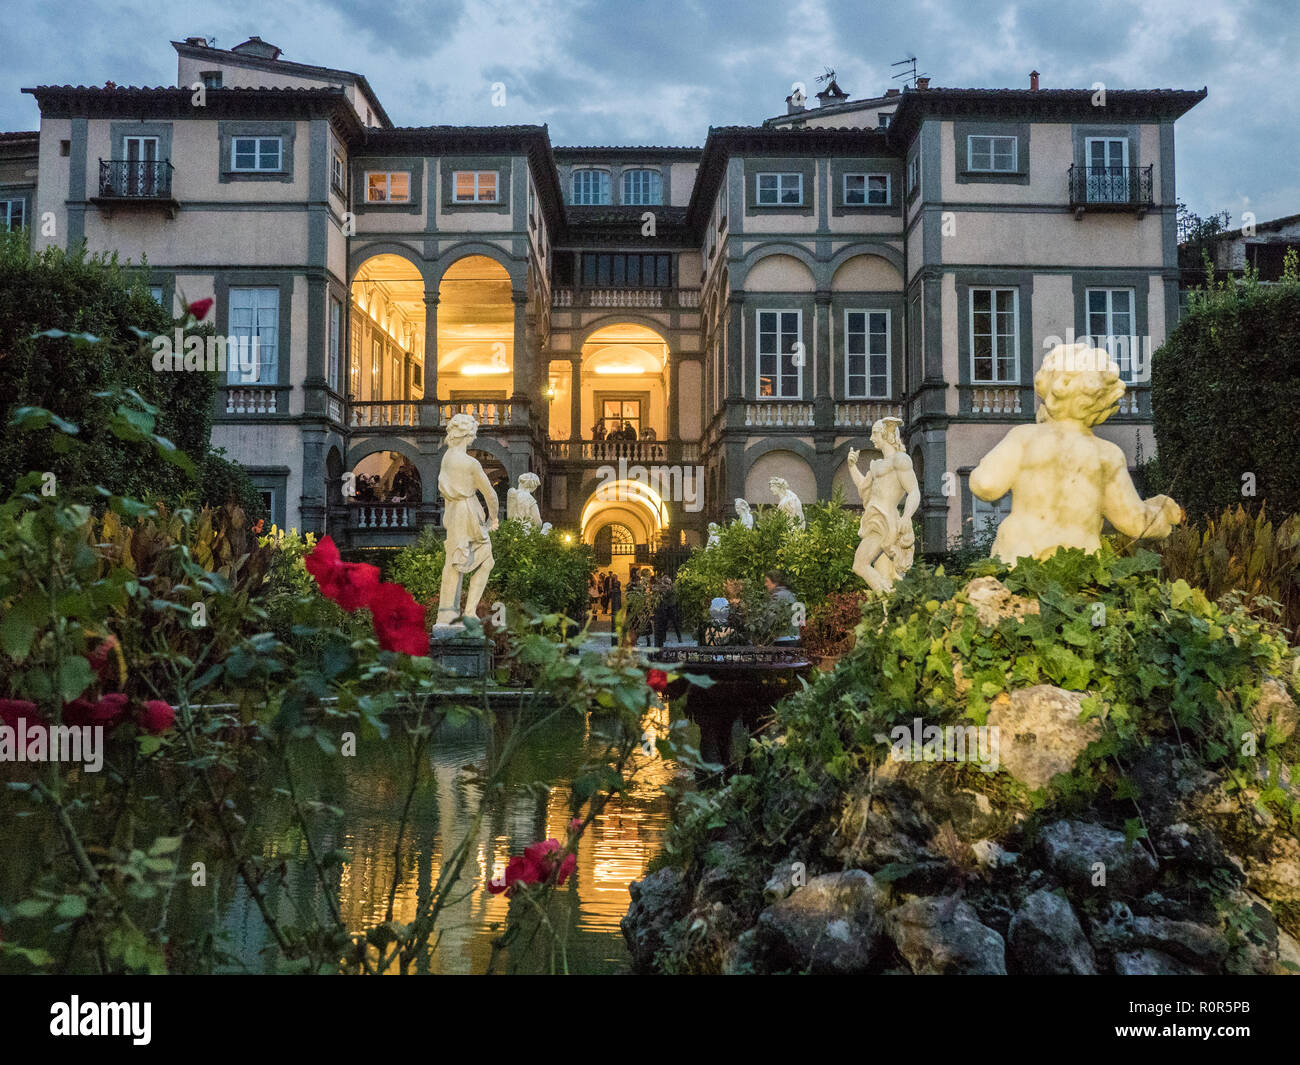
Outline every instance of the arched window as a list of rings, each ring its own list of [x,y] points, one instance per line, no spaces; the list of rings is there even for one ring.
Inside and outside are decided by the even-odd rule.
[[[662,181],[660,173],[656,170],[644,169],[626,170],[622,176],[622,203],[626,205],[658,205],[662,203]]]
[[[576,205],[606,205],[611,203],[610,174],[602,170],[581,169],[572,172],[572,193],[571,202]]]

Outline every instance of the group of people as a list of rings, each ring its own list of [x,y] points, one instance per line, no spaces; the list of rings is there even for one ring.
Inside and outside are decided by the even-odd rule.
[[[603,571],[594,575],[589,589],[592,603],[592,614],[596,617],[607,616],[613,619],[623,608],[625,592],[628,598],[643,597],[648,617],[628,618],[629,624],[638,629],[638,642],[642,634],[652,646],[665,646],[670,630],[679,643],[683,641],[680,608],[677,598],[674,581],[666,575],[655,576],[649,568],[632,567],[625,587],[617,574],[611,571]],[[649,625],[640,630],[647,620]]]
[[[618,442],[655,441],[657,437],[655,431],[649,426],[644,427],[639,435],[629,420],[624,420],[621,426],[615,426],[612,430],[607,428],[604,421],[598,421],[592,431],[592,438],[595,443]]]

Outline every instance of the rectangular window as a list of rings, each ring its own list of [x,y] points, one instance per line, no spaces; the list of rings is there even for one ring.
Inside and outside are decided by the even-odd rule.
[[[345,161],[341,153],[334,152],[332,156],[331,173],[331,179],[333,188],[342,194],[346,192],[345,169]]]
[[[970,293],[970,327],[972,362],[972,381],[976,383],[1018,383],[1018,290],[1014,288],[971,288]]]
[[[342,315],[342,304],[340,300],[331,297],[329,303],[329,325],[327,383],[329,388],[337,392],[339,385]]]
[[[278,135],[269,137],[233,137],[231,143],[232,162],[231,169],[235,171],[248,172],[276,172],[282,169],[282,140]]]
[[[642,434],[642,415],[640,398],[603,398],[602,403],[602,414],[601,419],[608,437],[615,432],[626,432],[629,427],[633,435],[626,439],[640,439]]]
[[[996,501],[988,502],[972,494],[972,533],[977,537],[982,538],[990,536],[995,533],[1002,522],[1011,513],[1012,495],[1009,491]]]
[[[205,89],[218,89],[222,88],[222,72],[218,71],[206,71],[201,73],[201,78]]]
[[[919,154],[912,157],[908,162],[907,177],[908,194],[911,195],[919,190],[920,178],[920,164]]]
[[[367,203],[410,203],[410,173],[405,171],[395,172],[366,172]]]
[[[349,359],[349,392],[352,399],[360,399],[361,393],[360,385],[361,381],[362,337],[362,316],[353,305],[351,320]]]
[[[453,198],[455,203],[498,203],[498,171],[454,171],[453,176]]]
[[[256,338],[258,349],[253,377],[245,374],[239,365],[240,359],[228,356],[228,379],[230,383],[272,385],[278,384],[278,346],[280,291],[279,287],[240,287],[229,289],[229,336],[239,339],[241,351],[251,351],[252,340]]]
[[[666,288],[672,285],[672,256],[667,254],[607,253],[582,253],[582,284],[584,288],[619,287],[642,288]]]
[[[801,370],[805,360],[801,334],[801,310],[758,310],[757,315],[758,353],[757,365],[759,397],[798,399],[801,395]]]
[[[1129,288],[1101,289],[1086,289],[1087,313],[1087,334],[1092,344],[1107,351],[1120,368],[1122,380],[1133,382],[1135,348],[1139,341],[1136,332],[1134,310],[1134,290]]]
[[[757,177],[757,205],[762,206],[799,206],[803,204],[802,187],[802,173],[759,173]]]
[[[161,307],[164,303],[164,287],[160,285],[150,285],[150,292],[151,296]]]
[[[662,203],[662,180],[659,171],[646,169],[635,169],[624,172],[622,178],[622,202],[626,205],[658,205]]]
[[[10,230],[18,230],[26,227],[26,216],[25,212],[26,202],[22,199],[10,199],[8,200],[0,200],[0,227]]]
[[[1130,199],[1128,140],[1124,138],[1094,137],[1086,139],[1085,152],[1086,174],[1086,200],[1091,203],[1127,203]]]
[[[886,310],[846,310],[845,315],[845,397],[852,399],[888,399],[890,394],[890,312]]]
[[[575,205],[608,205],[611,201],[611,185],[609,173],[601,170],[581,169],[573,172],[571,182],[571,202]]]
[[[890,204],[890,177],[886,174],[844,174],[843,202],[847,206],[883,206]]]
[[[969,135],[968,140],[968,170],[987,172],[1013,172],[1017,171],[1018,153],[1018,142],[1016,136]]]

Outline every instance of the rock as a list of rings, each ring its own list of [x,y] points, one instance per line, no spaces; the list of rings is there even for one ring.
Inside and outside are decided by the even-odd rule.
[[[867,972],[883,929],[879,911],[880,893],[871,875],[858,869],[845,872],[818,876],[766,910],[759,917],[758,930],[774,967],[826,974],[851,974]]]
[[[794,889],[794,871],[792,861],[776,865],[772,874],[766,882],[764,888],[764,901],[770,904],[786,898]]]
[[[1019,619],[1029,614],[1039,614],[1040,606],[1036,599],[1014,595],[1002,582],[992,577],[981,577],[969,582],[965,590],[965,596],[974,609],[981,625],[994,628],[1004,619],[1012,617]]]
[[[1260,699],[1250,711],[1250,717],[1261,738],[1270,730],[1274,732],[1277,742],[1284,742],[1295,733],[1300,714],[1284,683],[1274,677],[1266,677],[1262,683],[1262,693]]]
[[[635,968],[643,972],[651,971],[657,953],[668,944],[670,927],[687,911],[687,892],[681,870],[674,868],[664,868],[648,875],[644,880],[630,882],[629,887],[632,903],[620,923]]]
[[[1294,837],[1277,832],[1255,853],[1247,857],[1246,867],[1247,881],[1251,888],[1271,902],[1280,903],[1300,903],[1300,842]]]
[[[1219,970],[1229,952],[1229,941],[1219,929],[1189,920],[1178,920],[1160,916],[1135,916],[1126,904],[1113,900],[1106,921],[1091,921],[1092,943],[1097,949],[1114,953],[1119,965],[1118,956],[1141,954],[1148,951],[1183,963],[1188,968],[1179,971],[1205,972]]]
[[[1278,963],[1277,970],[1279,974],[1300,975],[1300,942],[1284,930],[1278,928]]]
[[[968,903],[954,898],[930,897],[913,899],[885,915],[885,929],[913,973],[920,975],[959,974],[1006,974],[1005,945],[1002,936],[979,921],[974,910]]]
[[[1053,892],[1039,890],[1030,895],[1012,918],[1008,934],[1008,947],[1021,972],[1033,975],[1095,975],[1097,971],[1095,955],[1068,900]]]
[[[1045,684],[997,695],[988,710],[987,724],[998,728],[998,750],[1001,767],[1034,790],[1046,786],[1056,774],[1069,772],[1088,744],[1102,736],[1101,723],[1095,718],[1079,722],[1084,695]]]
[[[1114,971],[1116,975],[1128,976],[1173,975],[1197,975],[1199,970],[1157,950],[1151,949],[1120,953],[1115,956]]]
[[[763,950],[761,946],[759,929],[752,928],[739,935],[725,956],[722,969],[724,975],[751,975],[764,973],[766,969]]]
[[[1016,855],[1009,855],[999,844],[987,839],[981,839],[972,844],[971,848],[977,862],[982,868],[989,869],[997,868],[1003,865],[1014,863]]]
[[[1124,834],[1090,822],[1068,820],[1056,822],[1046,827],[1041,834],[1040,845],[1047,869],[1079,891],[1099,891],[1109,894],[1138,897],[1143,894],[1156,878],[1158,868],[1154,858],[1136,841],[1128,843]],[[1105,882],[1094,886],[1095,865],[1102,863]]]

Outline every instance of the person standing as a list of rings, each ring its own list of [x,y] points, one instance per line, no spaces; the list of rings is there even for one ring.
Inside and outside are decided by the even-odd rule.
[[[786,586],[784,573],[779,570],[770,570],[765,575],[765,586],[772,601],[780,607],[788,606],[792,614],[789,629],[786,634],[775,638],[774,642],[778,644],[798,644],[802,635],[792,616],[797,603],[796,597]]]

